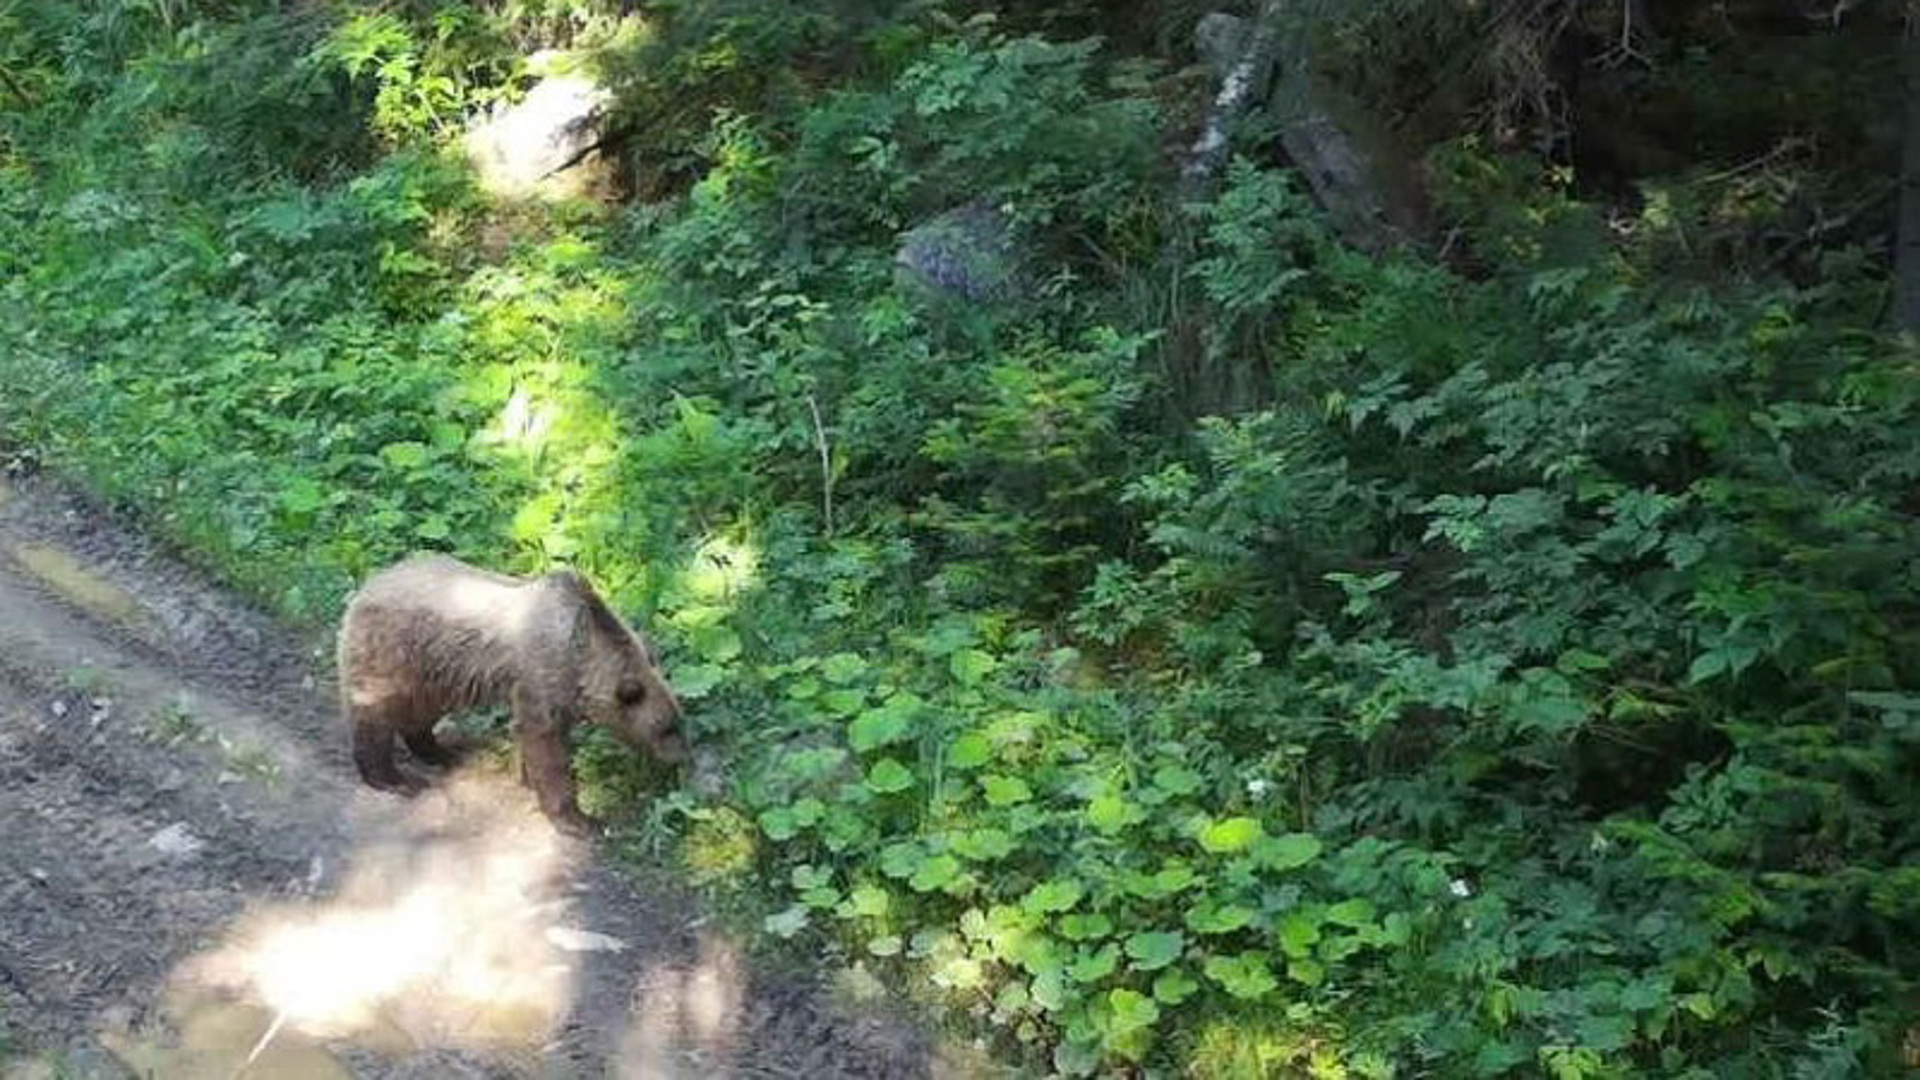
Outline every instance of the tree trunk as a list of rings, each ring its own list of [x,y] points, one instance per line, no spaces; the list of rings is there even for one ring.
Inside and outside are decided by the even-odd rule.
[[[1915,0],[1909,0],[1901,57],[1905,88],[1905,123],[1901,169],[1895,262],[1896,294],[1893,314],[1895,326],[1899,330],[1920,332],[1920,35]]]
[[[1266,85],[1279,41],[1282,0],[1267,0],[1254,20],[1245,40],[1240,57],[1225,73],[1201,134],[1189,151],[1182,169],[1182,200],[1189,203],[1204,201],[1211,196],[1214,183],[1229,153],[1231,129],[1243,116]]]
[[[1407,237],[1408,216],[1384,188],[1382,166],[1359,135],[1339,118],[1335,97],[1315,79],[1306,37],[1288,26],[1296,17],[1298,0],[1264,0],[1249,30],[1239,58],[1226,71],[1199,138],[1189,150],[1182,168],[1182,201],[1199,203],[1209,198],[1229,153],[1231,130],[1262,97],[1276,122],[1281,148],[1344,241],[1364,250],[1378,252]]]

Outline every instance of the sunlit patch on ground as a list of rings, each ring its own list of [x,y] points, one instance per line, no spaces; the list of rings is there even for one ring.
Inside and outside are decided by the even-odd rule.
[[[168,1002],[176,1024],[190,1034],[191,1020],[224,1002],[228,1042],[248,1042],[248,1052],[274,1028],[270,1044],[289,1037],[346,1041],[391,1054],[432,1047],[500,1051],[535,1049],[554,1034],[569,1008],[581,941],[599,944],[572,924],[567,885],[581,851],[550,828],[516,784],[495,772],[472,769],[400,808],[382,799],[337,893],[328,899],[263,905],[242,918],[221,946],[186,963],[176,974]],[[249,1008],[247,1024],[233,1019],[235,1003]]]
[[[352,1071],[305,1034],[282,1031],[267,1046],[259,1046],[261,1035],[271,1028],[273,1017],[259,1006],[203,997],[168,1002],[167,1008],[178,1034],[167,1036],[131,1031],[103,1031],[100,1041],[135,1075],[152,1080],[187,1080],[191,1078],[272,1077],[284,1080],[352,1080]]]
[[[18,544],[11,549],[14,560],[29,574],[64,599],[112,625],[144,629],[142,612],[138,604],[131,596],[90,569],[69,553],[50,546],[38,544]]]
[[[737,1030],[744,994],[743,964],[735,948],[718,937],[703,935],[697,954],[689,965],[659,965],[645,974],[636,988],[632,1022],[620,1047],[613,1075],[622,1080],[675,1080],[682,1077],[727,1075],[736,1050],[730,1035]]]

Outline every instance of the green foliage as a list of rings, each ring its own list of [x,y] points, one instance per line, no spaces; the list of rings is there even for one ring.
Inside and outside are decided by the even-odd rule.
[[[498,99],[511,90],[519,65],[506,44],[508,21],[463,3],[434,5],[426,26],[418,26],[394,12],[377,9],[353,13],[333,29],[316,53],[316,60],[344,72],[354,83],[373,86],[371,125],[380,135],[395,141],[414,140],[452,128],[468,108]]]
[[[357,576],[411,548],[441,548],[510,570],[576,563],[660,639],[698,737],[730,764],[721,792],[678,791],[597,736],[577,754],[589,805],[625,822],[627,851],[672,855],[698,883],[743,898],[763,932],[872,969],[993,1031],[1003,1052],[1072,1075],[1184,1068],[1192,1075],[1888,1075],[1917,1000],[1915,508],[1920,442],[1911,347],[1870,333],[1878,286],[1844,250],[1816,285],[1730,278],[1711,291],[1684,283],[1663,243],[1610,242],[1601,212],[1548,172],[1453,144],[1434,164],[1477,273],[1342,249],[1291,177],[1242,161],[1208,207],[1170,210],[1149,83],[1105,51],[904,11],[782,13],[745,2],[655,11],[649,37],[595,5],[347,9],[331,20],[249,9],[168,22],[169,6],[0,5],[0,57],[34,103],[6,109],[0,220],[0,433],[85,478],[293,616],[325,622]],[[513,88],[522,44],[564,30],[630,46],[625,99],[691,183],[683,198],[589,218],[554,211],[503,243],[479,242],[510,219],[478,198],[440,146],[454,117]],[[895,284],[899,231],[975,199],[1005,210],[1041,271],[1008,301],[944,306]],[[1198,312],[1199,371],[1182,371],[1170,319]]]

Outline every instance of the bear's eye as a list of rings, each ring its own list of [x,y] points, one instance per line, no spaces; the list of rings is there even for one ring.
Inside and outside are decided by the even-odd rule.
[[[630,684],[619,687],[616,696],[619,703],[624,706],[631,706],[639,704],[646,697],[646,689],[644,684]]]

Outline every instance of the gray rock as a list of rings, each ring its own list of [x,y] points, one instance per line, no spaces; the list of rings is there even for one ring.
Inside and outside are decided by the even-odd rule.
[[[469,126],[463,146],[483,189],[494,196],[513,198],[559,198],[592,194],[605,178],[606,164],[594,148],[601,138],[611,93],[581,73],[554,74],[535,83],[522,100],[510,105],[497,105]]]
[[[1194,31],[1194,42],[1197,55],[1218,79],[1225,79],[1234,66],[1242,59],[1247,46],[1251,28],[1248,20],[1225,12],[1210,12],[1198,21]]]
[[[895,257],[897,276],[938,295],[978,302],[991,302],[1010,298],[1017,286],[1022,252],[1015,225],[1004,211],[984,201],[976,201],[945,212],[904,233]]]

